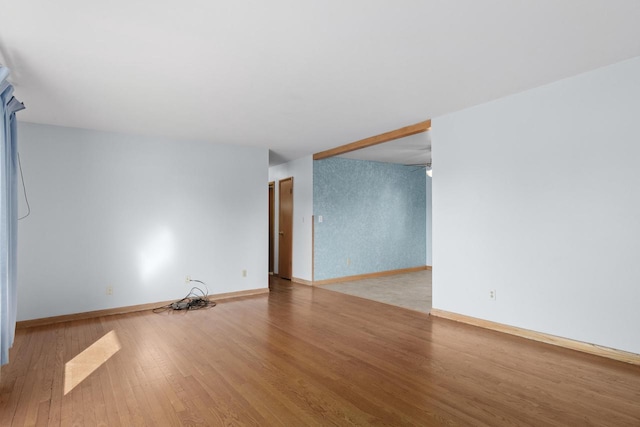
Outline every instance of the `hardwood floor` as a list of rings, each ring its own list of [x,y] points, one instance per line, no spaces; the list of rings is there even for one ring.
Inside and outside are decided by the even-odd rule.
[[[172,314],[134,313],[18,330],[10,365],[2,367],[0,386],[0,426],[45,425],[109,426],[264,425],[519,425],[579,425],[640,426],[640,367],[634,366],[494,332],[339,293],[275,280],[271,294],[223,301],[214,309]],[[96,370],[65,395],[65,365]]]

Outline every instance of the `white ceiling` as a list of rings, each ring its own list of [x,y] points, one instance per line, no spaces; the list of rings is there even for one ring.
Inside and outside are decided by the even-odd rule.
[[[0,62],[12,69],[16,95],[28,108],[18,114],[21,121],[130,133],[266,147],[272,150],[272,163],[289,160],[432,118],[460,109],[640,55],[640,0],[408,0],[400,2],[376,0],[335,1],[263,0],[112,0],[99,2],[83,0],[0,0]]]

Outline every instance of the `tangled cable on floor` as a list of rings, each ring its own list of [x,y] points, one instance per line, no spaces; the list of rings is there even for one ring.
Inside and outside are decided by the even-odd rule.
[[[168,311],[195,310],[205,308],[211,308],[216,306],[216,302],[209,299],[207,284],[202,281],[194,279],[190,279],[189,282],[197,282],[203,284],[207,290],[205,293],[200,287],[193,287],[185,297],[172,303],[153,309],[153,313],[160,313]]]

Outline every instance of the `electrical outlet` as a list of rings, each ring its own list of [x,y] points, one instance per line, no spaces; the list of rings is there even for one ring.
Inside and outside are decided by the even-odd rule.
[[[187,275],[185,279],[185,283],[188,284],[191,282],[191,276],[189,275]]]
[[[490,290],[489,293],[489,298],[492,300],[496,300],[496,290]]]
[[[244,269],[242,271],[242,277],[247,277],[247,271],[248,270]]]
[[[350,257],[347,257],[347,266],[350,266],[351,262],[351,261]]]
[[[112,286],[107,286],[106,291],[106,295],[111,295],[113,294],[113,290]]]

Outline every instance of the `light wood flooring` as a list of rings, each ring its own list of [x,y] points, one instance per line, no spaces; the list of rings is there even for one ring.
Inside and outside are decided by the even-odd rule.
[[[285,426],[344,425],[583,426],[640,426],[640,367],[493,332],[385,304],[275,279],[271,294],[221,301],[214,309],[164,315],[141,312],[18,330],[10,364],[3,367],[0,382],[0,426],[48,425],[103,426],[167,426],[280,425]],[[65,365],[73,359],[75,366],[97,369],[65,395]],[[120,348],[111,357],[107,347],[112,347],[117,337]],[[77,354],[92,355],[78,363]]]
[[[322,285],[322,288],[355,296],[427,313],[432,309],[432,271],[428,270],[420,271],[344,282]]]

